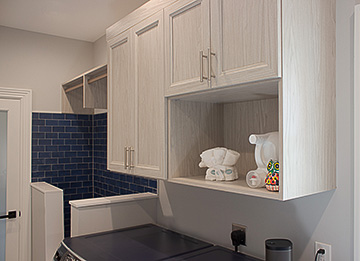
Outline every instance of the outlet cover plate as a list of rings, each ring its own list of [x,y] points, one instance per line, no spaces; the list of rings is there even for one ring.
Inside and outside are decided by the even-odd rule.
[[[244,242],[242,243],[241,244],[241,245],[246,246],[246,226],[234,223],[232,225],[232,231],[239,230],[243,231],[245,234]]]
[[[232,225],[232,231],[236,230],[240,230],[245,232],[246,234],[246,226],[234,223]]]
[[[319,242],[315,242],[315,256],[318,249],[323,249],[325,250],[325,254],[323,255],[319,255],[317,261],[331,261],[331,245],[324,243]]]

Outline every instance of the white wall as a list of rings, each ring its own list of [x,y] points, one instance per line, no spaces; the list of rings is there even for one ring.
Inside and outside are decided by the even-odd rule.
[[[107,62],[107,46],[106,37],[104,34],[103,36],[93,43],[93,47],[94,61],[93,60],[94,67],[97,66],[108,63]]]
[[[158,207],[158,222],[178,231],[193,235],[201,239],[209,240],[220,245],[231,247],[230,234],[232,222],[247,225],[247,247],[241,247],[240,250],[264,259],[264,242],[267,238],[278,237],[290,238],[294,245],[294,260],[300,260],[305,261],[314,260],[314,242],[319,241],[332,245],[332,260],[353,260],[353,163],[352,159],[353,151],[353,123],[352,119],[353,111],[353,18],[354,0],[337,0],[337,103],[337,190],[286,202],[279,202],[263,199],[195,188],[160,181],[160,203]]]
[[[0,26],[0,86],[5,87],[11,87],[29,89],[33,89],[33,111],[50,112],[60,112],[60,92],[61,84],[86,71],[93,67],[93,44],[88,42],[81,41],[18,30]]]

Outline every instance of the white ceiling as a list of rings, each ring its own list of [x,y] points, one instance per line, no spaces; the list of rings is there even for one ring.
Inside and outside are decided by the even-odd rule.
[[[113,24],[149,0],[0,0],[0,25],[29,31],[86,41],[93,42],[105,34],[106,28]]]

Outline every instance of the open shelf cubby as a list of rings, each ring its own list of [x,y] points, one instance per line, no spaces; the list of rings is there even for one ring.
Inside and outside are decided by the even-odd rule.
[[[243,87],[224,90],[216,90],[210,95],[201,95],[197,94],[170,98],[168,102],[168,177],[170,182],[210,189],[275,199],[280,199],[279,192],[269,192],[265,188],[255,189],[248,187],[245,180],[247,172],[257,168],[254,155],[255,145],[249,144],[249,135],[254,134],[261,134],[275,131],[279,131],[279,101],[276,82],[271,82],[266,94],[254,96],[256,100],[242,100],[250,97]],[[235,166],[239,174],[239,179],[235,181],[205,181],[205,173],[207,168],[200,168],[198,164],[201,160],[200,155],[203,151],[216,147],[224,147],[240,152],[240,158]],[[213,98],[218,96],[218,102]]]
[[[62,112],[65,113],[90,114],[94,114],[94,109],[107,109],[107,65],[106,64],[94,68],[86,72],[81,74],[70,80],[62,85]]]

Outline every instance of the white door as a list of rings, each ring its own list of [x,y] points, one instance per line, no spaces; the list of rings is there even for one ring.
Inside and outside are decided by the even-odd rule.
[[[16,97],[7,96],[9,92],[5,95],[2,88],[0,88],[0,218],[0,261],[30,260],[31,255],[30,244],[30,221],[29,203],[30,201],[30,140],[30,116],[27,109],[25,109],[22,94],[16,94]],[[28,105],[31,106],[31,99]],[[26,129],[23,125],[27,125]]]
[[[1,167],[0,214],[1,217],[0,222],[2,237],[2,249],[7,251],[0,251],[1,255],[2,255],[1,260],[19,260],[19,218],[5,218],[10,211],[15,211],[15,215],[18,216],[19,206],[19,188],[20,176],[19,165],[16,163],[19,162],[20,141],[19,124],[20,119],[19,115],[20,111],[20,102],[18,101],[1,100],[0,113],[0,133],[1,137],[0,142],[1,149],[0,156]]]

